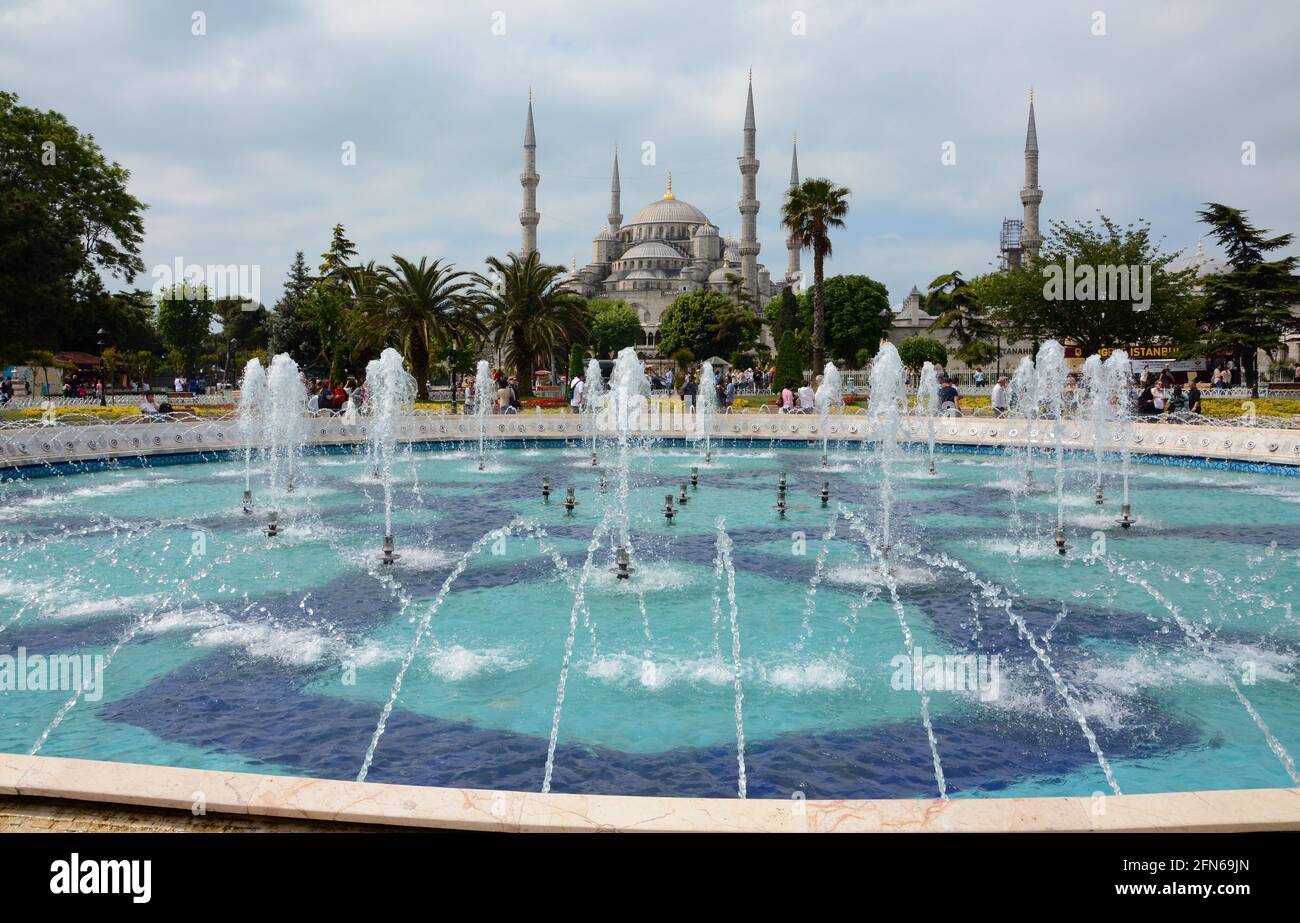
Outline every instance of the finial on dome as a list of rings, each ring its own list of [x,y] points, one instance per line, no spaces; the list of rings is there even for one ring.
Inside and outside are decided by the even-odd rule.
[[[1032,85],[1029,89],[1029,100],[1032,105],[1034,98],[1034,91]]]
[[[673,191],[671,170],[667,175],[667,188],[663,198],[665,200],[674,200],[675,196]]]
[[[573,273],[576,274],[576,255],[573,255],[572,260],[571,268]]]

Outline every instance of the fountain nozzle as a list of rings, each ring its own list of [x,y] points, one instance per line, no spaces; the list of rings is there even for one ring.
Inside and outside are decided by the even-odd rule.
[[[692,466],[691,469],[690,481],[692,487],[698,487],[699,481],[698,466]]]
[[[687,490],[687,484],[680,484],[678,501],[679,505],[684,506],[688,503],[689,497]]]
[[[385,565],[392,565],[401,555],[394,552],[394,542],[392,534],[387,534],[384,538],[380,558],[381,562]]]
[[[593,467],[597,465],[597,453],[593,450],[590,457],[590,465]]]
[[[673,504],[673,495],[668,493],[665,497],[665,504],[663,511],[669,525],[671,525],[677,512]]]
[[[821,505],[825,508],[828,504],[830,497],[829,481],[823,479],[820,494]]]
[[[937,471],[933,457],[930,457],[929,462],[928,473],[931,475],[936,475]]]
[[[828,458],[826,454],[821,454],[820,467],[824,469],[828,467]]]
[[[266,533],[268,537],[276,537],[278,534],[278,513],[275,511],[270,511]]]
[[[251,515],[253,511],[253,502],[251,490],[247,489],[243,493],[243,511],[245,515]]]
[[[566,495],[564,505],[567,513],[572,513],[574,509],[579,503],[575,497],[575,489],[571,486],[566,489]]]
[[[372,479],[381,479],[381,473],[380,468],[377,464],[372,466],[371,475]]]
[[[479,471],[483,471],[485,467],[485,461],[484,457],[481,453],[478,458],[477,468]]]
[[[706,451],[706,456],[705,460],[706,464],[711,464],[711,448]]]
[[[614,574],[618,580],[624,580],[629,579],[635,569],[632,565],[629,552],[625,546],[619,545],[616,550],[615,557],[615,566],[609,570]]]
[[[1123,503],[1121,514],[1117,522],[1123,529],[1127,530],[1136,522],[1136,518],[1131,516],[1130,503]]]
[[[598,486],[598,490],[603,493],[607,490],[607,480],[604,472],[602,469],[599,473]]]
[[[1101,483],[1096,484],[1095,499],[1095,504],[1100,506],[1104,504],[1104,498],[1103,489]]]
[[[542,482],[542,496],[544,502],[549,502],[549,498],[551,491],[550,483],[548,477],[543,477]]]
[[[1062,529],[1058,529],[1055,534],[1054,541],[1058,555],[1064,556],[1068,549],[1065,534]]]

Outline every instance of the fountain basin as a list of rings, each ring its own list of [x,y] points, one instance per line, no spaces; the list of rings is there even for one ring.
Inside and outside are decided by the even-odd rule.
[[[602,507],[584,449],[564,450],[562,440],[511,439],[496,472],[474,472],[475,447],[431,442],[395,459],[395,529],[403,557],[391,570],[415,602],[400,610],[372,572],[379,491],[350,445],[327,446],[302,460],[302,483],[273,550],[244,536],[257,528],[239,510],[241,465],[168,452],[133,464],[169,463],[155,475],[120,468],[61,480],[31,479],[6,483],[7,529],[26,543],[0,546],[6,575],[23,584],[0,602],[0,651],[102,650],[138,617],[157,608],[154,619],[120,655],[102,699],[81,704],[50,737],[43,754],[128,762],[142,754],[181,766],[346,778],[354,773],[412,625],[471,540],[519,515],[539,522],[551,550],[521,533],[499,561],[489,552],[471,562],[436,616],[375,759],[375,781],[516,791],[538,785],[573,595],[552,554],[577,570]],[[735,553],[750,796],[767,800],[926,797],[934,792],[914,691],[891,688],[899,629],[851,523],[842,521],[820,566],[819,541],[832,514],[819,506],[820,483],[831,476],[833,497],[870,521],[873,471],[854,444],[831,446],[840,473],[820,469],[821,448],[723,439],[708,477],[666,537],[658,505],[700,460],[692,440],[665,439],[637,454],[629,492],[638,569],[622,587],[597,558],[587,595],[597,646],[582,614],[556,759],[556,790],[589,794],[726,795],[735,783],[731,637],[710,615],[716,517],[724,515]],[[923,450],[898,463],[899,569],[893,573],[919,647],[933,651],[998,653],[1029,680],[1037,670],[990,600],[973,620],[965,578],[907,550],[948,557],[1013,593],[1081,699],[1126,791],[1283,786],[1287,778],[1246,714],[1182,643],[1168,612],[1144,596],[1091,606],[1087,590],[1128,580],[1078,558],[1101,530],[1130,568],[1184,608],[1214,593],[1225,664],[1255,663],[1258,683],[1243,687],[1285,748],[1295,747],[1294,642],[1278,601],[1285,598],[1286,567],[1264,575],[1247,559],[1294,552],[1296,491],[1289,478],[1145,466],[1135,475],[1136,541],[1122,540],[1112,511],[1094,524],[1090,507],[1067,508],[1074,552],[1059,568],[1048,528],[1007,538],[1002,481],[1017,463],[997,446],[954,446],[937,479],[926,474]],[[936,732],[954,800],[1065,794],[1082,798],[1098,789],[1099,769],[1049,688],[1032,686],[997,707],[972,698],[932,696]],[[0,749],[30,747],[63,699],[28,695],[5,701],[11,723]],[[1181,567],[1215,568],[1226,582],[1169,586],[1143,565],[1177,559]],[[544,512],[535,488],[546,471],[555,483],[575,483],[584,502],[570,519],[554,504]],[[93,561],[115,550],[110,529],[133,520],[151,525],[112,567]],[[1089,501],[1090,457],[1086,446],[1070,469],[1070,495]],[[150,556],[165,541],[182,551],[204,532],[208,551],[188,563]],[[790,510],[783,524],[771,510],[771,484],[788,471]],[[980,762],[1000,737],[1028,725],[1034,732],[989,763]],[[1274,602],[1271,610],[1227,590],[1238,577]],[[1018,499],[1028,520],[1048,518],[1048,497]],[[178,612],[149,597],[159,586],[188,600]],[[195,712],[205,702],[223,703],[217,729]],[[808,635],[800,624],[814,584],[817,603]],[[1156,726],[1158,745],[1145,749],[1134,729]],[[212,585],[187,582],[207,562],[215,566]],[[510,771],[491,755],[528,753]],[[87,539],[64,544],[63,527],[86,530]],[[1053,627],[1061,600],[1074,614]],[[819,769],[828,751],[839,754],[832,770]],[[968,645],[978,619],[983,642]],[[350,663],[359,681],[339,678]]]

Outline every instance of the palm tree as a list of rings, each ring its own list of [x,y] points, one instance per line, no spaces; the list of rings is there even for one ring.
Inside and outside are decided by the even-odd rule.
[[[937,316],[927,329],[933,331],[946,329],[959,346],[953,355],[971,367],[985,364],[991,360],[994,349],[987,341],[995,333],[982,306],[959,271],[954,271],[932,280],[923,306],[928,313]]]
[[[511,253],[507,262],[492,256],[485,261],[495,278],[476,277],[482,288],[482,302],[487,309],[486,326],[497,348],[505,347],[505,359],[515,369],[521,395],[531,395],[537,359],[552,355],[569,343],[584,340],[588,331],[588,313],[586,299],[568,287],[568,280],[560,278],[566,271],[565,267],[542,263],[538,254],[534,252],[523,258]]]
[[[810,178],[789,191],[782,209],[782,224],[801,245],[805,249],[811,249],[814,257],[814,290],[813,363],[814,369],[821,369],[825,359],[825,342],[824,259],[833,253],[828,231],[844,227],[844,218],[849,209],[846,199],[851,194],[848,188],[836,185],[826,178]]]
[[[377,338],[378,342],[396,342],[409,362],[417,385],[417,400],[428,400],[427,382],[432,349],[445,338],[461,330],[476,332],[482,329],[476,314],[476,302],[470,294],[473,278],[470,273],[453,270],[453,265],[421,258],[418,265],[394,254],[394,267],[381,267],[377,272],[359,267],[349,280],[355,294],[359,284],[369,300],[365,323],[360,325],[366,337]]]

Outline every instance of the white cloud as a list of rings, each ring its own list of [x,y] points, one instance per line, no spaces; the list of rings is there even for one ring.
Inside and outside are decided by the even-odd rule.
[[[892,301],[953,267],[975,275],[994,258],[1001,219],[1019,215],[1027,86],[1036,88],[1044,219],[1091,217],[1098,208],[1125,222],[1145,216],[1172,246],[1190,244],[1203,232],[1193,213],[1203,200],[1219,200],[1248,209],[1260,226],[1300,232],[1300,125],[1293,117],[1300,15],[1287,0],[1240,5],[1226,0],[1124,4],[1108,11],[1106,36],[1092,36],[1090,8],[1037,2],[888,4],[800,2],[808,33],[792,35],[790,3],[663,5],[558,2],[430,4],[413,0],[212,3],[205,36],[191,36],[191,10],[162,0],[121,3],[18,0],[0,11],[0,83],[31,105],[59,110],[133,172],[134,190],[147,201],[145,263],[169,262],[178,253],[201,263],[259,263],[270,301],[297,248],[315,262],[335,222],[344,222],[364,259],[429,255],[478,269],[484,256],[517,247],[523,117],[529,85],[536,91],[542,251],[557,262],[589,259],[591,238],[606,221],[611,146],[620,144],[625,216],[662,194],[664,174],[672,169],[676,191],[734,235],[746,69],[753,67],[759,138],[762,260],[779,275],[786,255],[777,217],[789,170],[790,135],[799,131],[801,173],[829,176],[854,190],[847,230],[837,239],[833,272],[866,272],[889,285]],[[1244,140],[1258,144],[1258,166],[1239,164]],[[343,141],[357,143],[357,166],[339,163]],[[957,165],[940,166],[940,144],[956,143]],[[654,167],[638,162],[644,140],[658,147]],[[505,35],[491,34],[497,11],[505,12]]]

